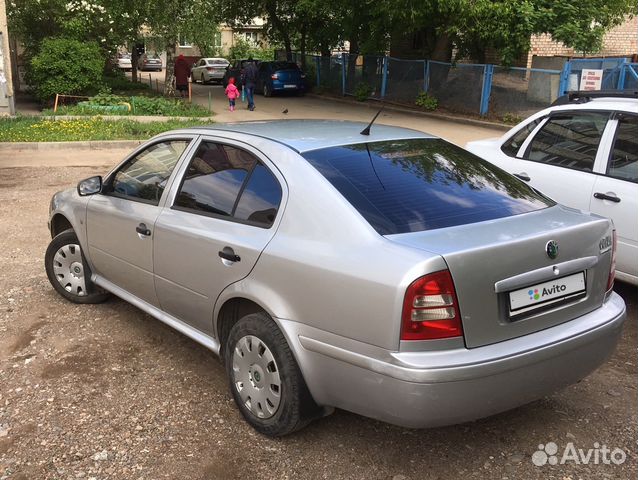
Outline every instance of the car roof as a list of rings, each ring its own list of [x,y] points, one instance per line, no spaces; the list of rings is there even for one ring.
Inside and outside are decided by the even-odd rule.
[[[634,113],[638,113],[638,99],[634,98],[602,97],[596,97],[598,98],[593,98],[586,102],[576,103],[575,102],[549,107],[549,111],[570,110],[601,110],[624,111]]]
[[[327,120],[290,120],[251,121],[247,122],[213,125],[180,130],[198,134],[214,134],[220,132],[235,132],[271,140],[283,144],[300,153],[330,147],[380,141],[414,138],[438,138],[431,135],[411,129],[380,124],[372,124],[369,137],[360,133],[368,124],[361,122]]]

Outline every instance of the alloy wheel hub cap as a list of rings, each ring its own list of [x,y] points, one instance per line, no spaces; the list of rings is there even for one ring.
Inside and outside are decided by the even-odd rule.
[[[271,418],[277,411],[281,400],[281,381],[277,364],[271,351],[259,338],[252,335],[246,335],[237,342],[232,359],[232,368],[233,382],[243,404],[252,414],[261,419]]]
[[[87,294],[80,246],[76,244],[68,244],[60,248],[55,254],[53,260],[53,271],[57,280],[64,289],[70,293],[79,296],[84,296]]]

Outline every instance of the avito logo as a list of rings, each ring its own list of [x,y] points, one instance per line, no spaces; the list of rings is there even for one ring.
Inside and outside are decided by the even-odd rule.
[[[544,287],[539,293],[539,289],[533,289],[528,290],[528,295],[529,293],[530,300],[538,300],[546,296],[555,294],[563,292],[567,289],[566,285],[553,284],[550,288]]]

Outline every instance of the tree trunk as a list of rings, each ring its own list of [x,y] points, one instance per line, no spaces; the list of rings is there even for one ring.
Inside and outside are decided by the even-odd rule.
[[[300,46],[301,62],[301,66],[302,70],[306,71],[306,51],[307,29],[305,25],[305,23],[302,27],[300,34]]]
[[[166,50],[166,68],[165,73],[164,96],[175,96],[175,77],[174,73],[175,55],[175,49],[176,41],[169,41]]]
[[[131,63],[132,67],[131,70],[132,78],[132,82],[137,83],[138,81],[138,77],[137,64],[139,56],[138,53],[137,47],[135,43],[133,43],[133,45],[131,53]]]
[[[354,91],[354,87],[356,82],[356,62],[358,57],[359,49],[359,43],[358,38],[350,39],[350,49],[348,57],[347,70],[347,76],[346,80],[347,90],[350,94]]]
[[[445,33],[441,33],[436,39],[434,47],[432,51],[431,59],[436,61],[445,62],[450,62],[452,58],[452,52],[453,46],[451,37]]]

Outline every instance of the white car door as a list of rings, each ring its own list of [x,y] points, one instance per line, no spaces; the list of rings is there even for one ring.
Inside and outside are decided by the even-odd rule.
[[[610,113],[603,111],[560,111],[547,117],[536,129],[522,145],[517,158],[512,164],[511,172],[560,203],[588,211],[596,177],[593,173],[595,163],[603,153],[599,148],[603,134],[607,125]]]
[[[618,243],[617,262],[618,278],[638,285],[638,115],[622,113],[610,122],[613,128],[609,136],[608,148],[604,148],[604,160],[596,167],[597,173],[589,209],[593,212],[612,219],[616,228]]]

